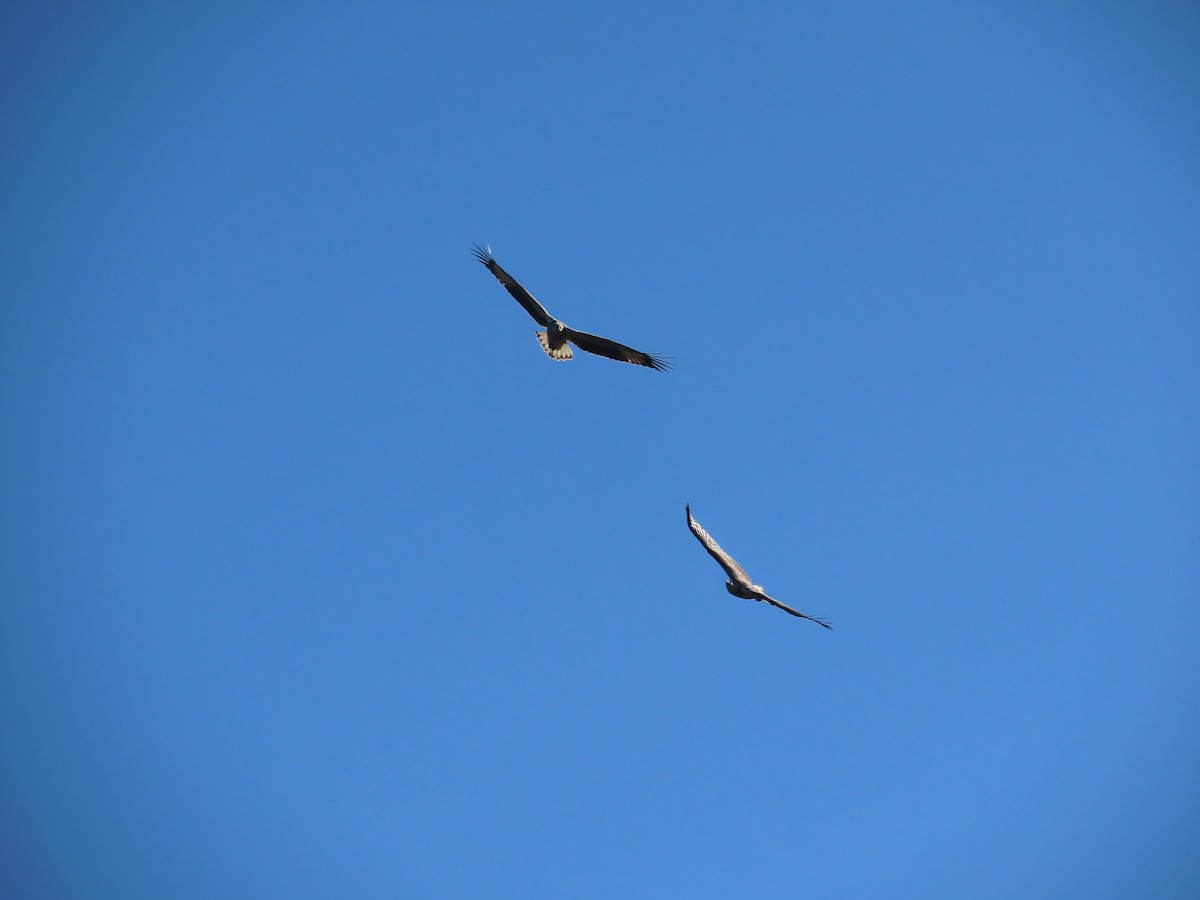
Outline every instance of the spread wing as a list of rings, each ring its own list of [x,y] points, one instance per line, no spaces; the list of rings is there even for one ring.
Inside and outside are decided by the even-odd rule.
[[[705,549],[721,566],[731,580],[749,587],[752,583],[748,575],[732,557],[728,555],[691,515],[689,503],[685,507],[689,528]]]
[[[497,263],[491,253],[490,248],[486,249],[475,244],[472,250],[474,255],[496,278],[506,289],[522,306],[540,326],[546,327],[550,325],[552,318],[540,303]]]
[[[760,588],[752,584],[747,574],[694,519],[690,512],[690,505],[685,505],[689,528],[706,550],[722,567],[732,581],[748,588],[754,596],[794,616],[810,620],[827,629],[832,629],[832,625],[821,619],[800,612],[762,592]]]
[[[566,338],[584,351],[619,361],[645,366],[660,371],[668,371],[672,365],[669,361],[661,357],[642,352],[605,338],[567,328],[565,334]]]
[[[827,629],[832,629],[832,625],[824,620],[804,614],[779,601],[765,594],[761,594],[761,599],[778,608],[794,616],[804,618],[813,621]]]

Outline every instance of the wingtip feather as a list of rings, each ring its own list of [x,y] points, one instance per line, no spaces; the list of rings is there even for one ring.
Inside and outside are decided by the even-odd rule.
[[[495,262],[490,245],[482,246],[477,243],[471,247],[472,252],[476,259],[486,266],[491,266],[489,265]]]

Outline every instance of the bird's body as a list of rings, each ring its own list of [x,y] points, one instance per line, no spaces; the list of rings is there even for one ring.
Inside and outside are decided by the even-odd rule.
[[[743,568],[728,554],[720,546],[692,516],[689,503],[685,508],[689,528],[704,548],[718,563],[727,574],[726,589],[733,596],[748,600],[764,601],[794,616],[808,619],[828,629],[833,628],[830,624],[821,619],[804,614],[767,595],[761,585],[753,583]]]
[[[489,249],[476,245],[473,249],[474,255],[494,276],[544,330],[535,332],[539,342],[547,354],[553,359],[562,361],[572,359],[571,343],[584,351],[619,361],[665,371],[672,366],[663,358],[639,351],[605,338],[572,329],[550,315],[542,305],[496,262]]]
[[[560,321],[552,319],[547,326],[546,330],[534,332],[543,348],[550,357],[557,360],[564,360],[571,359],[573,355],[568,342],[571,338],[572,331]]]

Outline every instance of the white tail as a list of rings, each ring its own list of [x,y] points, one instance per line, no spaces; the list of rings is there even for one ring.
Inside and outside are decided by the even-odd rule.
[[[535,333],[539,342],[547,354],[552,358],[559,361],[571,359],[572,355],[571,347],[565,341],[557,348],[552,348],[549,341],[546,331],[537,331]]]

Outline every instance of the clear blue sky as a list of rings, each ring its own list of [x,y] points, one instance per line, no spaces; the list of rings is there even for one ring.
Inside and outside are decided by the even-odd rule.
[[[24,898],[499,897],[1194,898],[1200,867],[1200,16],[1189,3],[502,4],[9,4],[2,16],[0,499],[0,894]],[[585,355],[556,364],[536,344],[533,322],[468,253],[476,240],[566,322],[675,359],[669,375]],[[835,623],[832,632],[725,593],[722,573],[687,532],[683,504],[778,598]]]

